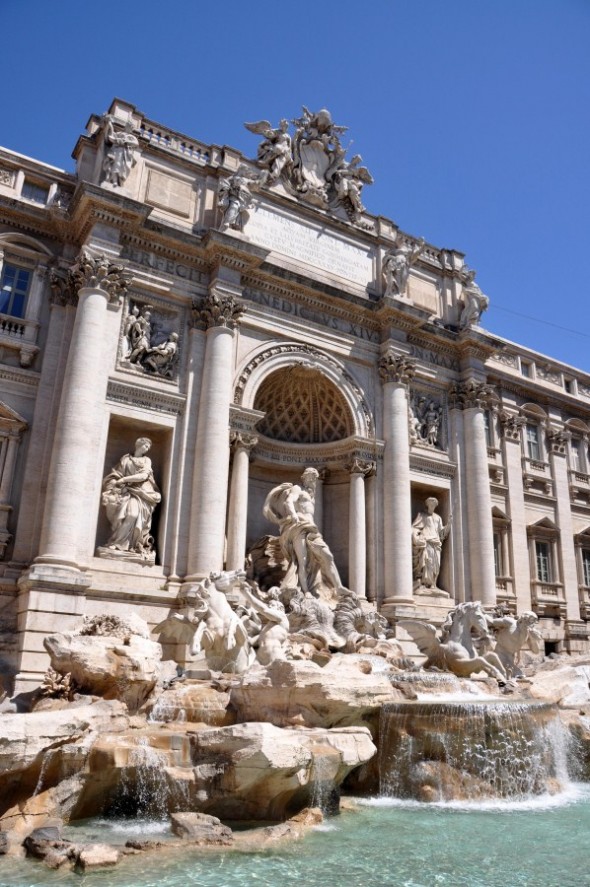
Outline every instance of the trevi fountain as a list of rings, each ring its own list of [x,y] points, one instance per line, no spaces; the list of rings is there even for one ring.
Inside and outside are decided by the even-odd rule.
[[[256,158],[180,135],[116,98],[105,116],[92,115],[74,150],[75,174],[5,150],[0,171],[0,379],[0,887],[90,885],[100,887],[278,887],[288,883],[337,887],[568,887],[589,885],[590,771],[590,376],[487,333],[479,322],[489,303],[459,250],[438,248],[367,212],[360,197],[373,178],[358,154],[347,161],[343,132],[325,108],[273,126],[266,119],[245,125],[259,140]]]

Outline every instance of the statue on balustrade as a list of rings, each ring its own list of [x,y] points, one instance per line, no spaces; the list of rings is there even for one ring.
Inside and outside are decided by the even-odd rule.
[[[118,132],[114,128],[112,115],[105,115],[103,119],[105,128],[104,142],[105,146],[105,154],[102,167],[104,175],[103,184],[107,184],[120,187],[124,184],[137,160],[137,151],[139,144],[137,137],[132,133],[133,125],[131,120],[127,121],[124,130]]]
[[[437,582],[440,570],[442,545],[449,535],[452,522],[452,515],[449,516],[449,521],[445,525],[435,510],[438,505],[438,500],[434,497],[428,497],[425,502],[427,511],[418,513],[412,526],[413,568],[415,591],[448,597],[448,594],[437,587]]]
[[[133,454],[125,454],[104,479],[103,486],[102,502],[113,533],[105,545],[97,550],[100,557],[123,557],[128,559],[151,564],[155,562],[154,540],[150,533],[153,511],[161,500],[161,495],[155,481],[151,461],[147,455],[152,445],[151,440],[145,436],[136,440]]]
[[[476,272],[466,266],[462,270],[461,276],[464,287],[463,295],[465,299],[459,320],[459,328],[464,329],[479,325],[479,321],[483,313],[489,306],[489,299],[475,282]]]
[[[243,170],[241,169],[230,177],[220,182],[218,192],[218,203],[223,212],[220,228],[221,231],[231,228],[235,230],[242,230],[248,218],[247,208],[252,204],[252,196],[249,186],[249,181]]]
[[[393,297],[406,296],[410,269],[424,249],[425,242],[423,238],[413,245],[399,243],[385,254],[383,261],[383,272],[385,279],[385,290],[384,295]]]
[[[332,554],[314,520],[315,495],[318,473],[315,468],[306,468],[301,477],[301,485],[284,483],[274,488],[267,497],[263,509],[265,518],[280,527],[280,535],[278,541],[282,556],[287,565],[287,570],[280,587],[295,587],[316,597],[334,598],[343,586]]]

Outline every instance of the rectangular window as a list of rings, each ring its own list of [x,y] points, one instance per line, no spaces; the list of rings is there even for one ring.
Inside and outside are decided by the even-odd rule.
[[[493,536],[494,558],[495,574],[497,578],[503,576],[502,551],[502,536],[498,533],[494,533]]]
[[[45,205],[47,203],[49,192],[49,188],[35,183],[25,179],[22,189],[21,196],[26,199]]]
[[[590,549],[583,549],[582,552],[583,579],[583,583],[585,587],[590,587]]]
[[[581,471],[580,464],[580,441],[572,440],[570,447],[571,469],[575,471]]]
[[[538,426],[526,424],[526,431],[527,454],[530,459],[538,461],[540,460],[540,452]]]
[[[573,383],[572,379],[564,378],[564,388],[566,392],[570,394],[573,393]]]
[[[549,542],[535,541],[536,567],[537,581],[548,583],[553,582],[552,575],[551,554]]]
[[[530,378],[531,374],[531,366],[528,362],[521,361],[521,373],[523,377]]]
[[[31,279],[31,271],[8,264],[4,264],[0,281],[0,314],[5,314],[17,317],[24,317],[26,300],[30,285]]]

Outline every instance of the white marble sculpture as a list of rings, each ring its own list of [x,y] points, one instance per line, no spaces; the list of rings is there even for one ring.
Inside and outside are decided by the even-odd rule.
[[[150,534],[153,511],[162,499],[154,478],[151,461],[147,454],[151,447],[151,440],[145,436],[136,440],[133,454],[125,454],[104,479],[103,486],[102,503],[113,532],[105,545],[97,550],[100,557],[120,557],[130,560],[153,564],[155,560],[154,541]]]
[[[441,447],[441,430],[443,410],[441,405],[434,400],[430,400],[423,396],[414,396],[408,404],[408,423],[410,444],[420,444],[432,447]]]
[[[289,123],[287,119],[282,119],[277,128],[273,129],[269,121],[264,120],[253,123],[244,123],[245,127],[252,133],[263,135],[264,137],[257,150],[257,165],[263,169],[259,181],[261,185],[272,185],[278,181],[283,173],[288,171],[292,165],[291,138],[288,132]]]
[[[468,677],[473,673],[483,672],[497,680],[500,685],[504,685],[507,680],[506,672],[498,656],[493,652],[488,652],[483,655],[477,654],[473,648],[469,649],[465,642],[472,644],[471,638],[473,633],[481,637],[487,636],[488,630],[487,618],[480,603],[476,601],[473,606],[466,608],[456,607],[449,615],[449,624],[442,639],[437,637],[436,629],[432,624],[416,620],[400,620],[398,624],[408,632],[418,647],[421,653],[427,657],[422,667],[426,669],[433,668],[451,672],[459,677]]]
[[[126,358],[130,363],[141,364],[145,356],[148,352],[151,346],[151,305],[143,305],[141,308],[135,304],[131,309],[124,323],[124,333],[129,349]]]
[[[171,332],[165,341],[156,346],[148,348],[143,363],[143,365],[147,370],[165,378],[169,378],[173,375],[174,369],[178,355],[178,341],[179,337],[176,332]]]
[[[252,199],[248,179],[240,169],[234,175],[220,182],[218,193],[218,203],[223,212],[220,229],[225,231],[228,227],[237,230],[242,230],[248,218],[247,208],[251,205]]]
[[[426,512],[419,512],[412,525],[413,566],[415,590],[422,590],[426,593],[448,597],[448,594],[437,587],[437,582],[440,570],[442,545],[447,538],[451,529],[452,515],[449,516],[449,521],[445,525],[435,510],[438,505],[438,500],[434,497],[428,497],[425,502]]]
[[[459,328],[464,329],[478,325],[482,314],[489,306],[489,299],[475,282],[476,271],[470,269],[465,266],[462,270],[462,279],[464,287],[463,292],[464,303],[459,320]]]
[[[105,136],[104,134],[105,152],[103,163],[103,184],[119,187],[123,186],[137,160],[137,150],[139,146],[139,141],[132,131],[134,125],[128,120],[123,131],[115,131],[113,123],[113,116],[105,115],[104,119]]]
[[[403,297],[407,296],[407,286],[411,267],[416,261],[424,249],[425,242],[422,238],[412,246],[406,243],[400,243],[388,251],[383,258],[383,272],[385,280],[384,296]]]
[[[262,665],[268,665],[275,660],[288,658],[284,647],[290,632],[289,622],[284,606],[278,598],[272,597],[266,603],[254,595],[245,583],[241,588],[241,592],[256,613],[260,615],[262,623],[260,630],[256,637],[250,637],[251,642],[256,650],[257,661]]]
[[[332,650],[339,650],[345,647],[346,641],[336,630],[334,624],[334,610],[324,601],[305,593],[299,588],[285,588],[281,594],[281,598],[285,602],[291,633],[297,636],[301,635],[312,640],[319,649]]]
[[[243,571],[212,572],[208,578],[192,586],[181,596],[180,609],[155,627],[154,632],[163,636],[164,640],[170,640],[189,645],[189,652],[192,657],[201,657],[202,667],[214,672],[239,674],[245,671],[254,661],[254,656],[250,643],[247,629],[243,621],[232,608],[226,593],[237,585],[243,592],[245,587]]]
[[[520,652],[527,644],[533,653],[538,653],[542,651],[543,638],[537,628],[538,618],[532,611],[525,611],[515,617],[508,613],[501,613],[499,609],[497,613],[488,619],[495,636],[495,647],[494,651],[502,663],[508,676],[512,678],[520,678],[524,675],[519,665]]]
[[[285,188],[296,196],[324,209],[342,208],[352,223],[361,227],[372,227],[361,218],[364,210],[360,195],[365,184],[370,184],[374,181],[367,168],[361,165],[363,159],[357,154],[349,161],[345,160],[346,150],[339,139],[347,128],[334,124],[330,113],[326,108],[314,113],[303,105],[302,116],[291,121],[295,129],[293,137],[288,134],[288,121],[283,118],[276,129],[266,120],[244,124],[249,131],[264,137],[257,150],[256,164],[262,170],[257,181],[259,185],[273,185],[280,181]]]
[[[279,543],[284,558],[289,566],[280,587],[295,587],[315,596],[334,597],[342,584],[333,556],[314,521],[315,494],[318,472],[313,468],[306,468],[302,475],[300,484],[284,483],[274,488],[266,498],[263,509],[265,518],[280,527]]]

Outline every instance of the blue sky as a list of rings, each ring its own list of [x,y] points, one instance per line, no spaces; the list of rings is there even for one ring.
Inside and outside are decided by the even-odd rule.
[[[227,0],[216,5],[185,0],[103,0],[98,4],[72,0],[0,0],[4,84],[0,145],[72,170],[71,151],[90,114],[104,112],[115,95],[130,101],[151,118],[203,141],[231,145],[253,157],[258,139],[243,128],[243,121],[298,117],[302,103],[314,110],[328,107],[374,175],[375,184],[363,192],[368,210],[392,218],[402,229],[440,246],[463,250],[492,304],[482,323],[493,332],[590,371],[588,244],[590,236],[590,0],[368,0],[364,4],[343,0],[300,0],[296,3]]]

